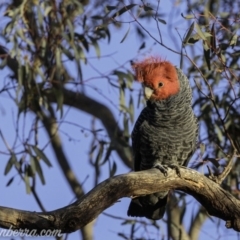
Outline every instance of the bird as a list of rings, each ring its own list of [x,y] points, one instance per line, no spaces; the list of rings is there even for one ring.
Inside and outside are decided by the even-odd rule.
[[[146,107],[143,109],[135,123],[131,136],[134,162],[134,171],[139,171],[153,168],[157,168],[166,176],[169,167],[175,169],[178,175],[180,175],[180,166],[187,166],[190,159],[196,149],[198,134],[198,122],[192,108],[192,90],[190,86],[188,78],[184,74],[181,69],[177,68],[170,62],[157,57],[152,56],[147,58],[142,61],[134,63],[132,66],[137,81],[143,84],[146,100]],[[169,192],[167,191],[162,191],[153,194],[137,197],[133,197],[127,212],[128,216],[137,217],[145,217],[149,219],[156,220],[162,219],[165,213]]]

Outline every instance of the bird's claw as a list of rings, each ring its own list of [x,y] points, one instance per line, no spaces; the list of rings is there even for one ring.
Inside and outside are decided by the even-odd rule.
[[[169,167],[175,170],[177,175],[180,177],[181,177],[180,168],[178,164],[171,164],[167,167]]]
[[[181,177],[180,168],[178,164],[173,164],[165,165],[159,164],[155,164],[154,167],[155,168],[159,169],[164,175],[165,177],[169,174],[167,173],[168,171],[168,167],[173,169],[175,170],[177,175],[180,177]]]
[[[164,175],[166,177],[168,175],[167,172],[168,171],[167,166],[165,166],[160,164],[156,164],[155,163],[154,168],[156,168],[161,171]]]

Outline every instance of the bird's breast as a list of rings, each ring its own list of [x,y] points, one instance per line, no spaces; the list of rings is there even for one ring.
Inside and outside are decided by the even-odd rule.
[[[177,162],[180,166],[185,162],[189,155],[194,150],[196,142],[196,127],[197,129],[195,118],[192,109],[185,109],[182,114],[177,114],[176,112],[172,112],[168,115],[161,114],[149,115],[149,118],[144,121],[140,127],[139,149],[141,157],[141,169],[148,169],[157,163],[166,164]]]

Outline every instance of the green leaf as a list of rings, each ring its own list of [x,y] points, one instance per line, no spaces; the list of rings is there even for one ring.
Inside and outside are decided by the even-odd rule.
[[[193,22],[190,27],[187,33],[185,39],[184,37],[183,44],[186,45],[184,44],[188,43],[188,41],[194,29],[194,22]]]
[[[45,181],[41,166],[38,159],[35,157],[33,157],[34,163],[35,163],[36,171],[43,185],[45,185]]]
[[[122,71],[114,70],[113,73],[113,75],[116,75],[119,79],[123,80],[126,76],[126,73]]]
[[[20,166],[18,162],[15,154],[13,153],[12,152],[10,159],[8,161],[4,171],[4,175],[7,175],[10,171],[13,165],[14,165],[18,168],[20,168]]]
[[[58,47],[57,46],[55,53],[56,62],[57,70],[60,70],[62,66],[61,59],[61,54],[62,50]]]
[[[98,145],[93,145],[91,148],[89,153],[91,154],[96,150],[97,146]]]
[[[210,49],[209,45],[208,47],[207,41],[203,41],[203,47],[205,51],[206,49],[206,51]]]
[[[74,35],[75,39],[76,39],[81,42],[84,47],[88,53],[89,49],[89,44],[84,35],[82,34],[74,33]]]
[[[138,51],[144,48],[145,48],[146,45],[144,41],[139,48]]]
[[[237,43],[238,35],[236,34],[235,33],[232,37],[229,45],[231,46],[235,46]]]
[[[203,32],[204,36],[207,38],[212,37],[212,34],[208,32]]]
[[[33,169],[31,165],[27,165],[26,172],[26,174],[30,177],[34,177],[35,175],[35,171],[34,173]],[[25,166],[26,166],[26,165],[25,164]]]
[[[130,119],[131,123],[134,123],[134,108],[132,95],[130,95],[129,106],[129,111]]]
[[[206,41],[206,37],[204,33],[202,31],[199,25],[195,22],[195,26],[196,32],[197,32],[201,39]]]
[[[40,5],[37,5],[37,18],[39,23],[39,27],[42,28],[43,24],[43,16]]]
[[[6,187],[10,186],[14,179],[14,177],[11,177],[8,182],[7,181]]]
[[[113,149],[110,143],[106,153],[103,161],[102,164],[106,163],[109,159]]]
[[[83,29],[86,29],[86,23],[87,19],[86,15],[84,15],[83,22]]]
[[[103,144],[100,143],[99,146],[99,150],[96,157],[95,162],[95,166],[99,166],[103,164],[104,163],[100,163],[101,160],[103,155],[103,151],[104,149]]]
[[[216,51],[216,37],[214,24],[213,23],[211,30],[211,35],[212,35],[210,40],[211,48],[211,49],[213,53],[215,49]]]
[[[128,119],[126,114],[124,114],[123,123],[123,130],[124,128],[123,132],[123,136],[125,137],[129,137],[130,136],[129,131],[129,123],[128,125],[129,120],[130,119]]]
[[[116,161],[114,161],[112,166],[110,170],[110,175],[109,173],[110,177],[113,177],[115,174],[117,170],[117,166],[115,162]]]
[[[195,34],[191,36],[187,43],[188,44],[194,44],[200,40],[200,38],[198,34]]]
[[[120,42],[121,43],[123,43],[126,38],[127,37],[130,30],[130,25],[129,23],[129,27],[127,31],[124,36]]]
[[[204,41],[203,44],[204,48],[203,46],[204,53],[204,57],[205,59],[209,70],[211,70],[211,66],[210,61],[211,57],[210,59],[210,49],[206,41]]]
[[[52,6],[47,6],[46,8],[45,6],[44,14],[45,16],[49,16],[48,15],[52,10]]]
[[[118,7],[114,6],[107,5],[106,8],[108,11],[111,11],[116,9]]]
[[[144,5],[144,7],[143,7],[145,11],[152,11],[154,9],[149,6]]]
[[[113,13],[112,18],[116,18],[114,17],[119,16],[121,15],[127,11],[131,9],[135,6],[137,6],[137,4],[132,4],[125,6],[114,14]]]
[[[74,57],[71,52],[67,49],[63,47],[62,46],[62,51],[68,58],[68,59],[72,61],[73,59],[74,61]]]
[[[6,35],[8,34],[14,29],[15,21],[11,21],[7,23],[3,31],[3,35],[7,36]]]
[[[125,94],[123,89],[122,88],[121,86],[119,89],[120,90],[119,103],[120,111],[124,111],[126,109],[125,98]]]
[[[196,17],[193,15],[188,15],[184,16],[182,12],[181,15],[183,18],[190,20],[188,19],[194,19]]]
[[[12,159],[12,156],[11,156],[7,163],[7,164],[4,171],[4,175],[7,175],[10,171],[14,163]]]
[[[74,27],[72,23],[69,18],[66,18],[66,22],[68,26],[68,30],[70,34],[70,39],[73,40],[74,38],[75,33],[74,32]]]
[[[48,167],[52,167],[52,166],[49,160],[46,156],[44,152],[40,149],[33,145],[31,146],[37,156],[45,162]]]
[[[132,90],[132,85],[134,81],[134,78],[132,72],[128,71],[128,73],[126,73],[126,78],[125,76],[126,82],[126,87],[131,90]]]
[[[108,39],[108,43],[110,43],[111,37],[111,36],[110,32],[108,28],[105,28],[105,32]]]
[[[93,19],[100,20],[104,18],[105,17],[103,17],[99,15],[95,15],[91,17]]]
[[[31,156],[30,159],[30,163],[31,169],[33,173],[34,176],[36,172],[36,167],[34,157]]]
[[[97,41],[92,41],[92,43],[95,49],[97,57],[100,58],[101,54],[100,52],[100,48]]]
[[[163,24],[166,24],[166,21],[162,19],[158,18],[157,20]]]
[[[115,70],[113,73],[113,75],[116,75],[118,77],[119,81],[119,85],[124,88],[126,87],[130,89],[132,88],[132,84],[134,80],[132,73],[129,70],[128,73],[126,73],[122,71]]]
[[[220,57],[223,63],[226,63],[226,59],[225,54],[224,56],[221,52],[220,54]]]
[[[218,125],[215,125],[215,127],[216,133],[220,142],[222,142],[223,138],[223,135],[221,130]]]
[[[60,116],[62,119],[63,113],[63,107],[64,97],[63,92],[61,88],[54,88],[53,90],[56,97],[57,103],[57,111],[60,110]]]
[[[29,178],[27,174],[24,175],[24,180],[27,194],[30,194],[31,192],[31,188]]]

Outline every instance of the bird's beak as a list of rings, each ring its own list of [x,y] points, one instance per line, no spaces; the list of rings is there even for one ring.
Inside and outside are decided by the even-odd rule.
[[[150,99],[151,95],[152,95],[153,91],[152,89],[148,87],[144,87],[144,92],[146,99]]]

